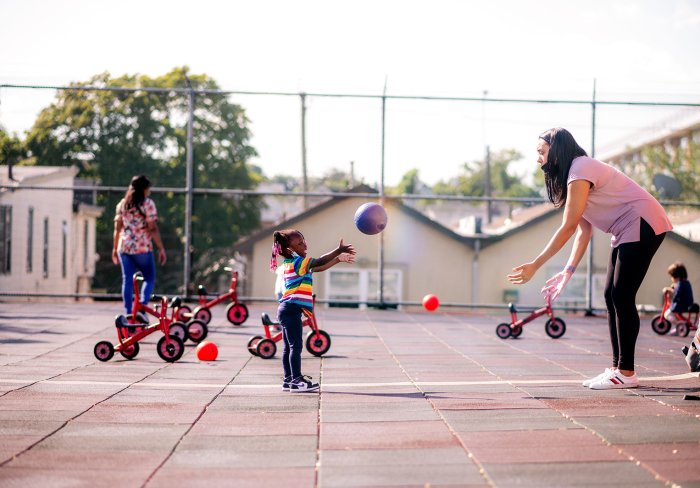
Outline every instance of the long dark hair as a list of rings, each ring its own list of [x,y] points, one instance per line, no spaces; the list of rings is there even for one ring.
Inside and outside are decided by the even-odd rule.
[[[124,198],[125,210],[130,210],[135,209],[143,215],[143,211],[141,207],[146,198],[145,191],[151,187],[151,181],[144,175],[133,176]]]
[[[557,207],[561,207],[566,203],[567,195],[567,182],[572,161],[577,157],[582,156],[587,156],[586,151],[578,145],[571,133],[563,128],[553,128],[539,135],[539,138],[543,140],[550,146],[547,161],[541,166],[544,173],[546,187],[549,200]]]

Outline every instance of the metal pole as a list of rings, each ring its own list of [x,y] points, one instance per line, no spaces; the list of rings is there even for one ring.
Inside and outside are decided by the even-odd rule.
[[[385,200],[384,198],[385,194],[384,180],[385,182],[385,133],[386,111],[386,90],[387,84],[385,79],[384,91],[382,98],[382,112],[381,135],[381,166],[380,189],[380,205],[384,206]],[[385,308],[384,299],[384,232],[380,232],[379,253],[379,308],[381,309]]]
[[[592,233],[588,248],[587,284],[586,299],[586,309],[585,316],[593,316],[593,271],[594,261],[593,252],[594,254],[593,245],[594,238]],[[593,81],[593,90],[591,106],[592,110],[592,121],[591,144],[591,157],[595,158],[595,145],[596,123],[596,78]]]
[[[192,224],[193,198],[193,129],[195,98],[195,93],[190,84],[190,90],[188,93],[188,111],[187,132],[186,155],[186,189],[185,220],[185,240],[183,266],[183,294],[186,298],[189,293],[190,278],[191,270]]]
[[[308,192],[307,162],[306,139],[306,93],[300,93],[301,103],[301,137],[302,159],[302,185],[304,193]],[[305,211],[308,207],[308,198],[303,195],[303,208]]]
[[[491,162],[490,147],[486,144],[485,163],[485,195],[488,199],[492,196],[491,173]],[[490,224],[492,223],[492,202],[489,200],[487,200],[487,223]]]

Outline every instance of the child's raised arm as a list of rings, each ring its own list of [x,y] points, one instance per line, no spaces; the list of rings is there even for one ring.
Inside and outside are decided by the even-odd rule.
[[[342,253],[327,263],[321,266],[315,267],[313,268],[314,272],[318,272],[323,271],[332,267],[341,262],[350,263],[354,263],[355,259],[354,255],[347,253]]]
[[[341,239],[338,247],[332,251],[316,259],[314,259],[311,265],[311,269],[315,271],[322,271],[329,268],[330,266],[324,266],[337,258],[342,254],[355,255],[354,247],[350,244],[344,244],[342,239]],[[337,263],[341,261],[335,261],[331,266],[337,264]]]

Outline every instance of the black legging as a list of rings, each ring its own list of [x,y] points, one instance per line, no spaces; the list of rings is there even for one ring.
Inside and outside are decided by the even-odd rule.
[[[606,279],[605,298],[608,314],[609,327],[613,354],[613,367],[623,370],[634,370],[634,357],[636,342],[640,327],[640,321],[636,306],[636,294],[646,274],[653,257],[664,239],[665,233],[657,235],[645,220],[641,219],[640,230],[640,241],[621,244],[611,250]]]

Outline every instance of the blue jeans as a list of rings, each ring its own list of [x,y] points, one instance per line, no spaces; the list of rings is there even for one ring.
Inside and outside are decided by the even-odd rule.
[[[156,272],[155,261],[153,251],[148,253],[132,254],[119,253],[122,270],[122,294],[125,310],[127,315],[132,313],[133,291],[133,276],[137,271],[141,271],[144,281],[141,290],[140,302],[144,304],[148,303],[155,284]]]
[[[303,341],[302,308],[298,305],[287,302],[284,302],[279,305],[278,312],[278,319],[282,327],[284,345],[283,350],[282,361],[285,379],[295,379],[302,376],[301,369],[301,355],[303,347]]]

